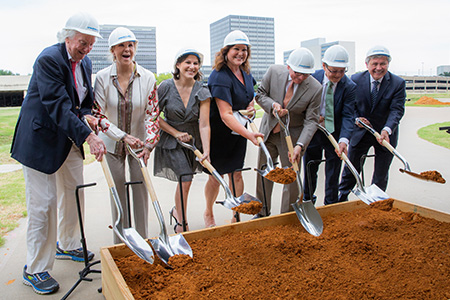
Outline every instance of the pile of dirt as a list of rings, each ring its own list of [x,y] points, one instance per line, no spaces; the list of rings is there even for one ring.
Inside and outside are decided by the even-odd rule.
[[[420,175],[428,180],[435,181],[439,183],[445,183],[446,181],[439,172],[434,170],[435,171],[425,171],[420,173]]]
[[[448,102],[442,102],[438,100],[431,97],[426,96],[422,96],[420,99],[415,102],[415,104],[422,105],[450,105],[450,103]]]
[[[253,200],[248,203],[243,203],[236,207],[233,207],[232,210],[237,212],[240,213],[252,215],[254,215],[261,211],[262,207],[263,206],[261,202]]]
[[[282,168],[276,167],[276,168],[269,172],[265,177],[267,179],[277,183],[284,184],[288,184],[293,183],[296,179],[296,175],[295,171],[291,168]]]
[[[172,269],[166,269],[157,264],[149,264],[133,254],[114,259],[128,286],[136,299],[450,299],[450,224],[423,217],[414,213],[406,213],[392,207],[392,200],[390,199],[357,210],[323,217],[324,229],[322,236],[315,237],[307,233],[300,224],[286,225],[198,240],[190,242],[194,255],[193,259],[181,256],[171,258]]]

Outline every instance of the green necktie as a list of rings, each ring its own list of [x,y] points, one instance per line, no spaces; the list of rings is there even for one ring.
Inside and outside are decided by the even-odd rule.
[[[334,101],[333,88],[333,84],[330,80],[327,84],[327,87],[325,99],[325,128],[331,133],[335,132],[334,131]]]

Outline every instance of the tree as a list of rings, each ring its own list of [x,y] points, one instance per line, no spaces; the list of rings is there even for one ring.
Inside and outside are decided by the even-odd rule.
[[[171,73],[169,72],[165,73],[161,73],[157,75],[156,74],[157,85],[158,85],[163,81],[167,79],[169,79],[173,77]]]
[[[439,75],[439,76],[443,76],[450,77],[450,72],[444,72],[440,74]]]
[[[21,75],[17,73],[13,73],[12,71],[0,69],[0,75]]]

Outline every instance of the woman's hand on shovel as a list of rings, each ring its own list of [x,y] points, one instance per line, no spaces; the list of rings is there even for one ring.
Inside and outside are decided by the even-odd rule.
[[[301,157],[300,153],[301,155],[302,150],[302,146],[298,145],[297,144],[294,148],[292,157],[290,153],[288,153],[290,162],[293,163],[299,163]]]
[[[145,146],[141,152],[137,154],[137,157],[140,158],[142,157],[144,161],[144,164],[147,165],[147,162],[150,156],[151,150],[146,147]]]

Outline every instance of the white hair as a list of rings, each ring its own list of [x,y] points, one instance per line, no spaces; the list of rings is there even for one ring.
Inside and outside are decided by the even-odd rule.
[[[77,32],[76,30],[70,29],[61,29],[57,34],[57,38],[59,43],[64,43],[66,38],[73,38]]]

